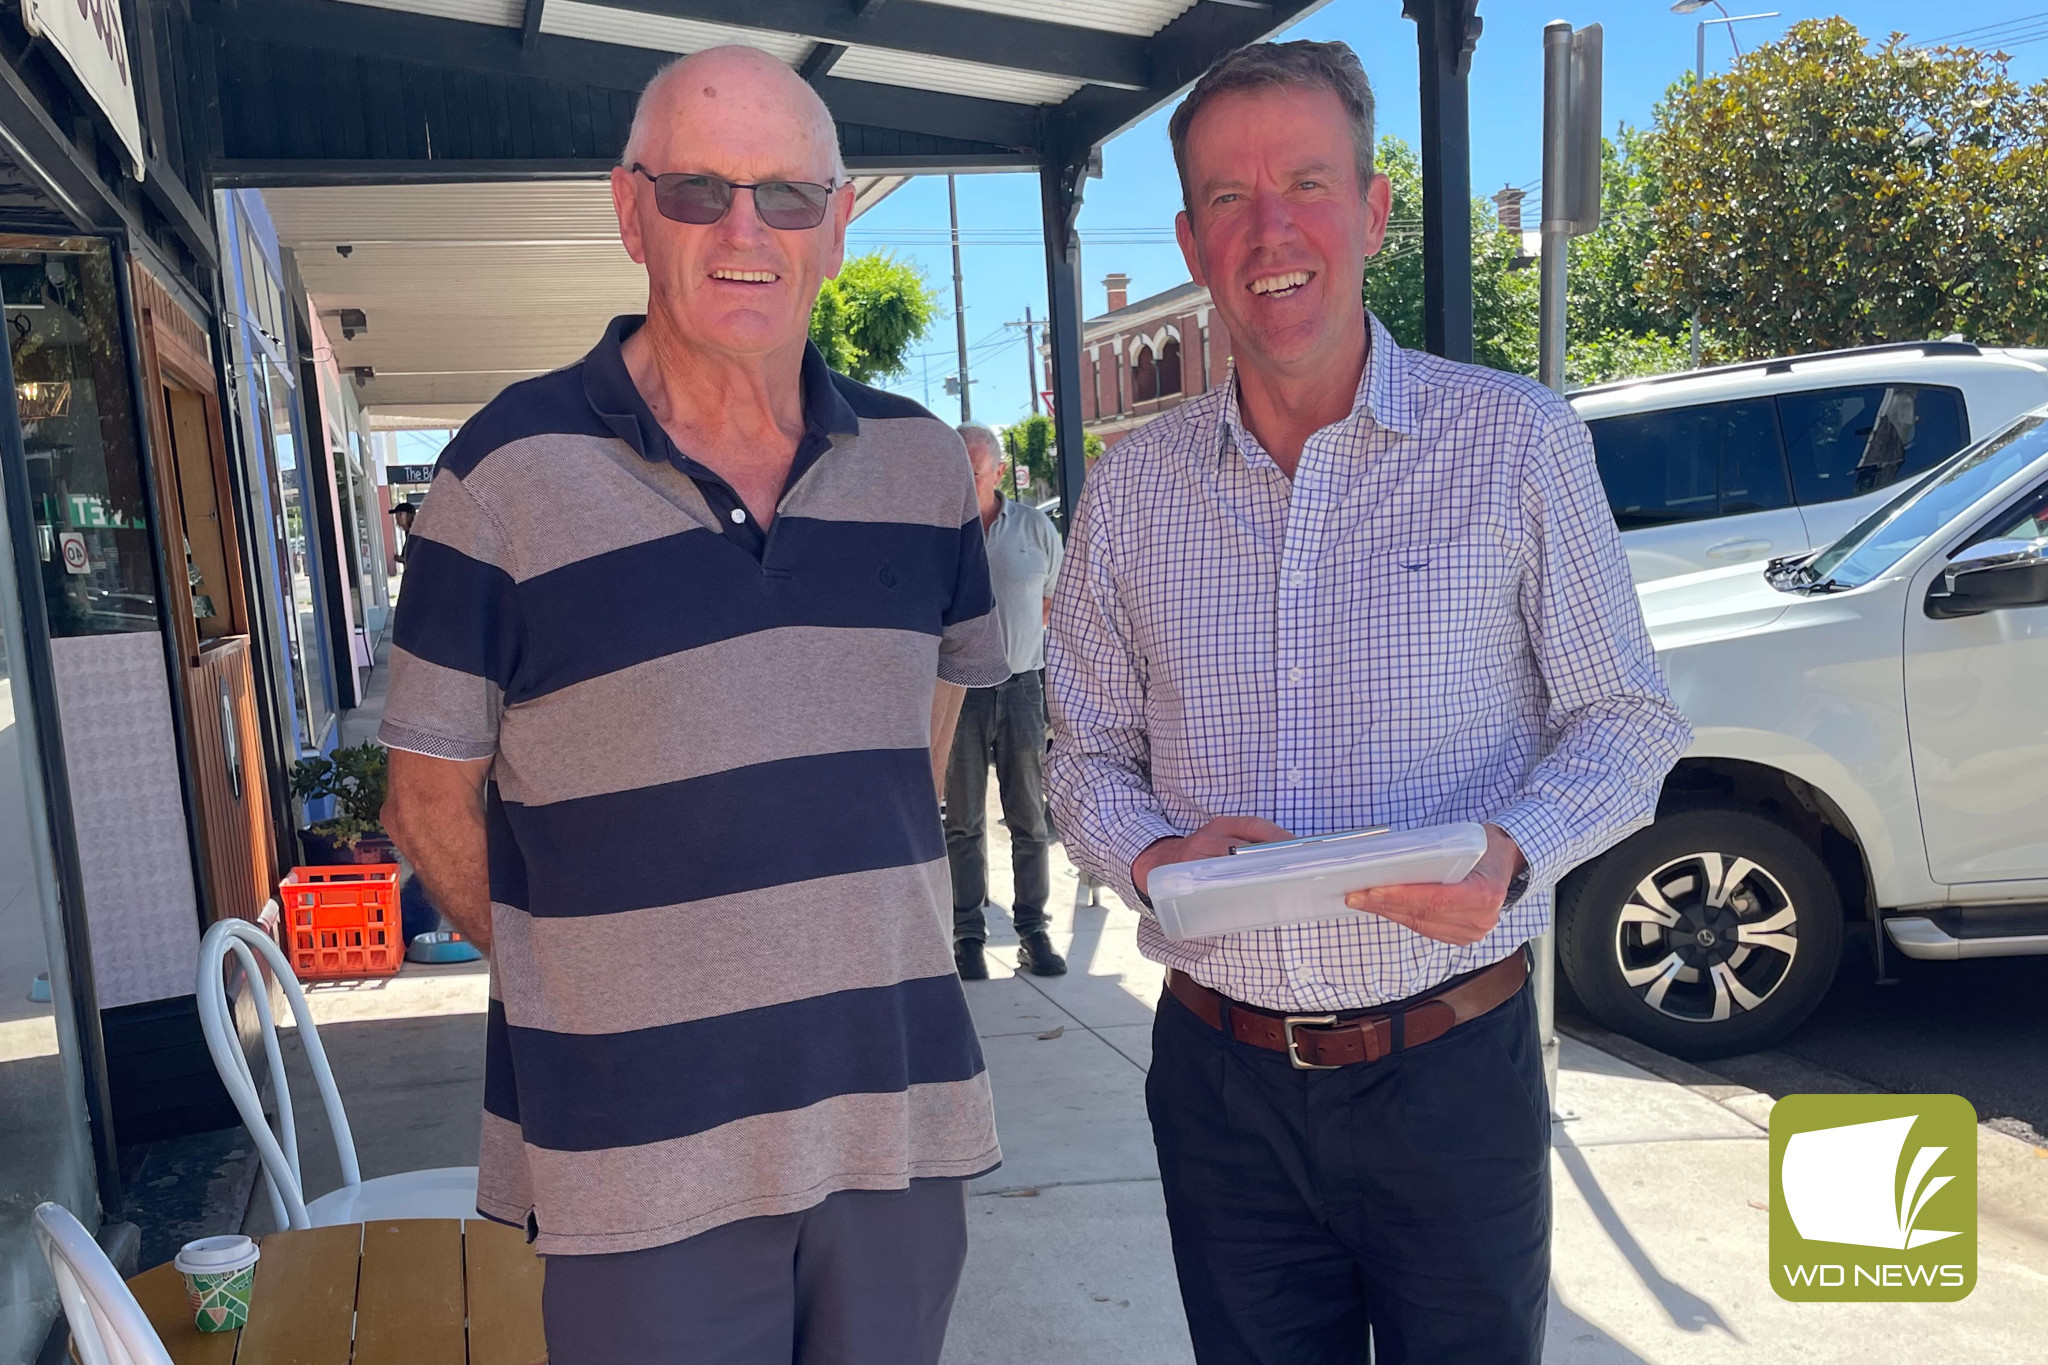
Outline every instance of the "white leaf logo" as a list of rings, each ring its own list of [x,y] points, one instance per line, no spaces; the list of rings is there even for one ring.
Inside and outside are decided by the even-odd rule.
[[[1915,1225],[1929,1199],[1953,1179],[1930,1174],[1935,1163],[1948,1149],[1940,1145],[1915,1150],[1902,1184],[1899,1174],[1906,1142],[1917,1117],[1911,1115],[1792,1134],[1786,1144],[1781,1166],[1781,1181],[1786,1207],[1802,1239],[1898,1250],[1911,1249],[1958,1235],[1956,1231],[1922,1230]]]

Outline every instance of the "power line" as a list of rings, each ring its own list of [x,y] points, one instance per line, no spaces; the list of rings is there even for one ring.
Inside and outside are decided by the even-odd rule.
[[[2008,30],[2030,30],[2048,19],[2048,10],[2029,15],[1958,31],[1923,41],[1915,46],[1931,46],[1952,43],[1958,40],[1969,40],[1971,45],[2002,42]]]

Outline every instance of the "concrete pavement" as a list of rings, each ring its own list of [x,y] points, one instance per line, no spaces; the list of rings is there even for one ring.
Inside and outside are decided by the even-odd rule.
[[[1616,1040],[1565,1039],[1562,1052],[1553,1163],[1556,1216],[1554,1292],[1546,1360],[1576,1365],[1869,1361],[1910,1340],[1921,1359],[2048,1360],[2048,1150],[1980,1129],[1981,1270],[1973,1297],[1953,1305],[1803,1305],[1780,1302],[1766,1280],[1768,1097]],[[971,1248],[946,1354],[946,1365],[1180,1365],[1192,1360],[1175,1284],[1142,1090],[1160,971],[1135,952],[1136,915],[1104,892],[1105,906],[1087,906],[1070,865],[1054,857],[1053,936],[1070,958],[1070,975],[1050,980],[1017,975],[1006,915],[991,914],[990,980],[966,988],[995,1089],[1005,1166],[974,1184],[970,1201]],[[475,1160],[486,978],[473,970],[408,968],[392,981],[310,991],[368,1175]],[[323,1193],[337,1179],[315,1122],[306,1138],[308,1188]],[[1004,833],[997,827],[991,883],[1000,894],[1010,887]]]

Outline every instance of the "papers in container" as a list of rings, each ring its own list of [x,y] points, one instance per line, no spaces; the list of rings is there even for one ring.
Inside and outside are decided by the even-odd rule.
[[[1162,865],[1150,875],[1148,891],[1162,928],[1169,938],[1182,940],[1297,923],[1354,917],[1363,914],[1344,905],[1345,894],[1378,886],[1423,883],[1451,884],[1463,879],[1486,851],[1486,834],[1479,823],[1457,823],[1403,831],[1361,830],[1265,844],[1242,845],[1228,856]]]

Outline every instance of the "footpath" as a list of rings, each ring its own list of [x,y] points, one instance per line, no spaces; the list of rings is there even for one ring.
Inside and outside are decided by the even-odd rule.
[[[1975,1293],[1959,1304],[1791,1304],[1776,1298],[1767,1276],[1769,1098],[1616,1038],[1563,1039],[1553,1144],[1554,1283],[1546,1361],[1585,1365],[1867,1361],[1909,1352],[1917,1360],[2048,1361],[2048,1150],[1980,1128],[1980,1271]],[[1094,906],[1055,850],[1052,935],[1071,963],[1067,977],[1018,976],[1006,914],[991,912],[990,980],[965,987],[991,1073],[1006,1164],[971,1189],[970,1254],[947,1346],[946,1365],[1188,1365],[1192,1360],[1175,1280],[1142,1091],[1161,972],[1135,950],[1137,916],[1106,890]],[[478,969],[408,967],[388,982],[316,987],[310,992],[367,1175],[476,1161],[487,979]],[[308,1188],[324,1192],[339,1180],[309,1085],[299,1105]],[[992,829],[991,887],[1010,888],[1006,831]],[[250,1203],[252,1230],[268,1217],[260,1195]]]

